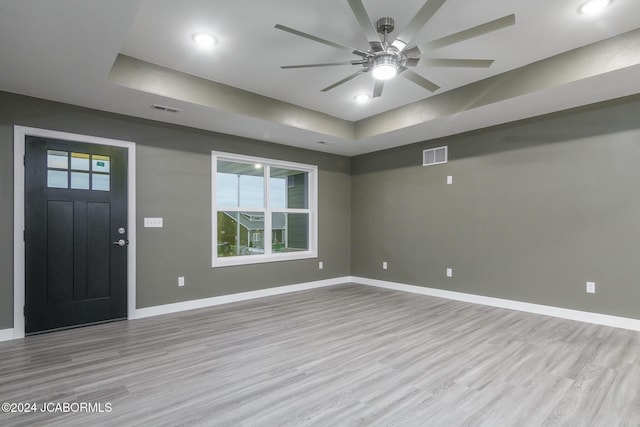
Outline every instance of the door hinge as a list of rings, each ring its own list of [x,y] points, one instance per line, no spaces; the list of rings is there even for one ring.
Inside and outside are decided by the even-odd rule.
[[[23,166],[26,166],[26,155],[23,155]]]
[[[23,230],[23,241],[26,242],[26,230]]]
[[[23,317],[26,317],[26,305],[23,305]]]

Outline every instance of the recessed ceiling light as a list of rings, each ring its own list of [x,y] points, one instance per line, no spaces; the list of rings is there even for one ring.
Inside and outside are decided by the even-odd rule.
[[[203,48],[209,48],[216,44],[217,42],[216,38],[211,35],[207,33],[204,33],[200,32],[198,33],[194,33],[192,36],[193,41],[199,46]]]
[[[593,15],[597,14],[601,12],[610,4],[612,0],[590,0],[579,7],[579,12],[586,15]]]
[[[355,101],[361,104],[369,102],[371,100],[371,96],[367,94],[359,94],[354,97]]]

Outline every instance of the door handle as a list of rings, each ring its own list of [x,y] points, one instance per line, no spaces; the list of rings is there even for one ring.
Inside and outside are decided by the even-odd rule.
[[[128,243],[123,239],[121,239],[119,240],[111,243],[114,245],[120,246],[122,247],[126,245]]]

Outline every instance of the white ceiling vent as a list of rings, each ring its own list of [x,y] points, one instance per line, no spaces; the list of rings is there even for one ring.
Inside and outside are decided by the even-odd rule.
[[[448,159],[448,151],[447,146],[442,146],[444,147],[440,147],[429,149],[423,150],[423,166],[426,166],[438,164],[447,163]]]
[[[175,113],[180,112],[181,110],[177,108],[173,107],[156,104],[152,104],[152,108],[157,110]]]

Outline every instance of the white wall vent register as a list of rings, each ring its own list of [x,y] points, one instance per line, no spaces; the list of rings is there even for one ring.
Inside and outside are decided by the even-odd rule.
[[[447,163],[448,159],[448,151],[447,146],[442,146],[444,147],[439,147],[435,148],[427,149],[423,151],[423,166],[426,166],[438,164]]]

